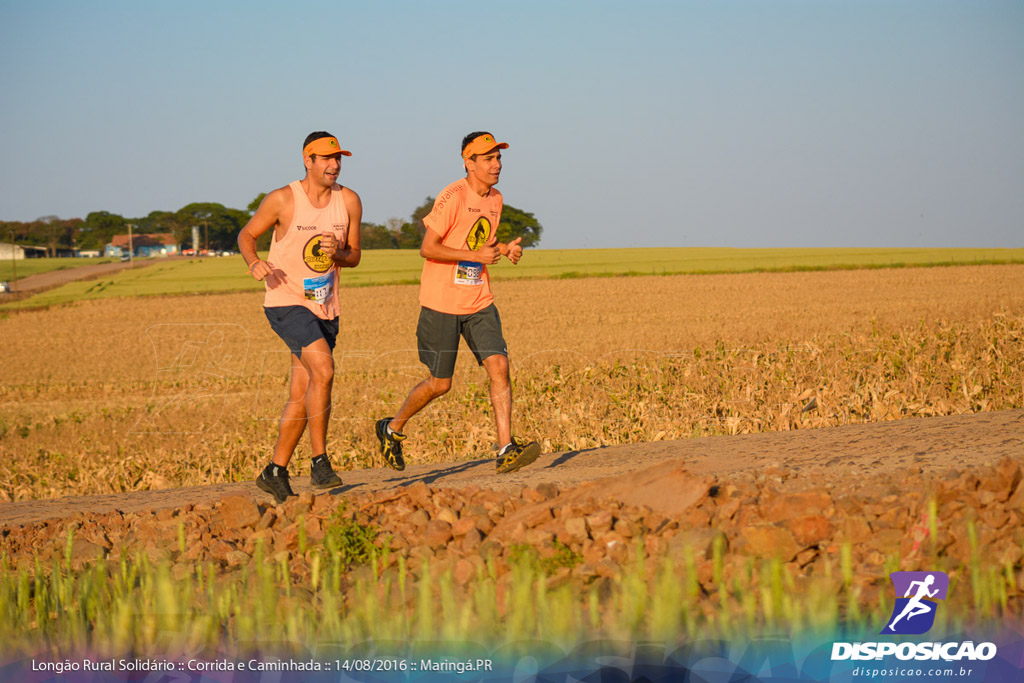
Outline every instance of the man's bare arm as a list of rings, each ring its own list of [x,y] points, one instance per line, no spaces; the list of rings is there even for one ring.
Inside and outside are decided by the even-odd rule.
[[[287,207],[288,194],[282,188],[272,192],[265,197],[256,212],[239,233],[237,241],[241,255],[245,261],[250,272],[254,278],[261,281],[272,272],[270,265],[258,257],[256,243],[258,237],[276,226],[280,221],[282,215]]]
[[[455,249],[444,245],[440,234],[428,228],[422,242],[420,252],[421,256],[427,259],[446,262],[471,261],[478,262],[490,265],[498,262],[502,254],[498,246],[497,240],[493,238],[478,251]]]
[[[349,225],[345,247],[337,250],[332,258],[339,267],[348,268],[353,268],[359,265],[361,259],[360,238],[360,230],[362,210],[361,201],[357,193],[346,187],[342,191],[349,218]]]

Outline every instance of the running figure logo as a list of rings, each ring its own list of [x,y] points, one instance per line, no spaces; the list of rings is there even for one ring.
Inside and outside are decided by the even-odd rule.
[[[486,218],[481,216],[475,223],[468,234],[466,243],[470,250],[477,251],[486,244],[490,236],[491,230],[491,226],[490,221]]]
[[[887,634],[920,635],[928,631],[933,625],[939,600],[945,600],[947,596],[949,580],[944,572],[894,572],[890,574],[897,596],[892,614],[887,625],[880,633]]]

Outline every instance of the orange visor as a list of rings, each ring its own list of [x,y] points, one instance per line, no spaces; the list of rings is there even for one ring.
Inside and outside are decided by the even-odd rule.
[[[465,147],[462,153],[463,160],[467,160],[474,155],[484,154],[489,152],[496,148],[506,149],[510,146],[506,143],[497,143],[491,135],[487,134],[477,137]]]
[[[346,150],[341,149],[336,137],[323,137],[315,140],[306,145],[303,150],[303,157],[307,157],[313,155],[327,156],[340,153],[345,156],[351,156],[351,152]]]

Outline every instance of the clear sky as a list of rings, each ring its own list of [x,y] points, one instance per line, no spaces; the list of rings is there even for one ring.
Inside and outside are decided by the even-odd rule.
[[[307,132],[326,128],[355,154],[343,162],[342,180],[362,195],[365,221],[407,216],[422,201],[462,174],[458,146],[464,133],[484,128],[510,144],[500,187],[508,204],[535,213],[544,226],[543,247],[696,246],[773,247],[851,246],[1024,247],[1024,2],[926,1],[576,2],[311,2],[0,0],[0,220],[31,220],[44,215],[79,218],[96,209],[136,217],[205,200],[243,209],[256,195],[302,176],[301,143]]]

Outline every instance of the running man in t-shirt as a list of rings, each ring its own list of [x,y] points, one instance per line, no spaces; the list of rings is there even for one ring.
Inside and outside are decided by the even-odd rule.
[[[295,494],[290,487],[287,466],[307,425],[312,448],[311,482],[314,487],[324,489],[343,485],[326,455],[326,437],[330,414],[334,363],[332,354],[339,328],[338,270],[357,266],[360,261],[360,226],[362,207],[357,193],[337,183],[341,156],[351,156],[330,133],[319,131],[308,135],[302,148],[306,177],[269,193],[238,236],[239,249],[253,277],[265,283],[264,311],[274,332],[281,337],[291,352],[291,375],[288,399],[279,423],[278,438],[272,459],[256,479],[257,487],[271,494],[279,504]],[[256,238],[274,228],[268,260],[261,260],[256,253]]]
[[[431,376],[414,387],[395,416],[378,420],[375,429],[386,464],[397,470],[405,469],[402,447],[404,424],[433,400],[450,390],[461,335],[478,361],[485,369],[490,379],[490,396],[497,428],[497,472],[513,472],[534,461],[541,451],[538,443],[519,440],[511,434],[511,388],[506,345],[490,287],[487,265],[496,264],[503,255],[516,265],[522,256],[521,237],[504,244],[496,239],[503,204],[501,194],[496,188],[502,166],[500,150],[509,148],[507,143],[497,143],[491,133],[473,132],[462,140],[462,156],[467,176],[447,186],[437,197],[432,210],[423,220],[427,229],[420,249],[424,260],[419,301],[421,305],[417,334],[420,361],[426,366]]]

